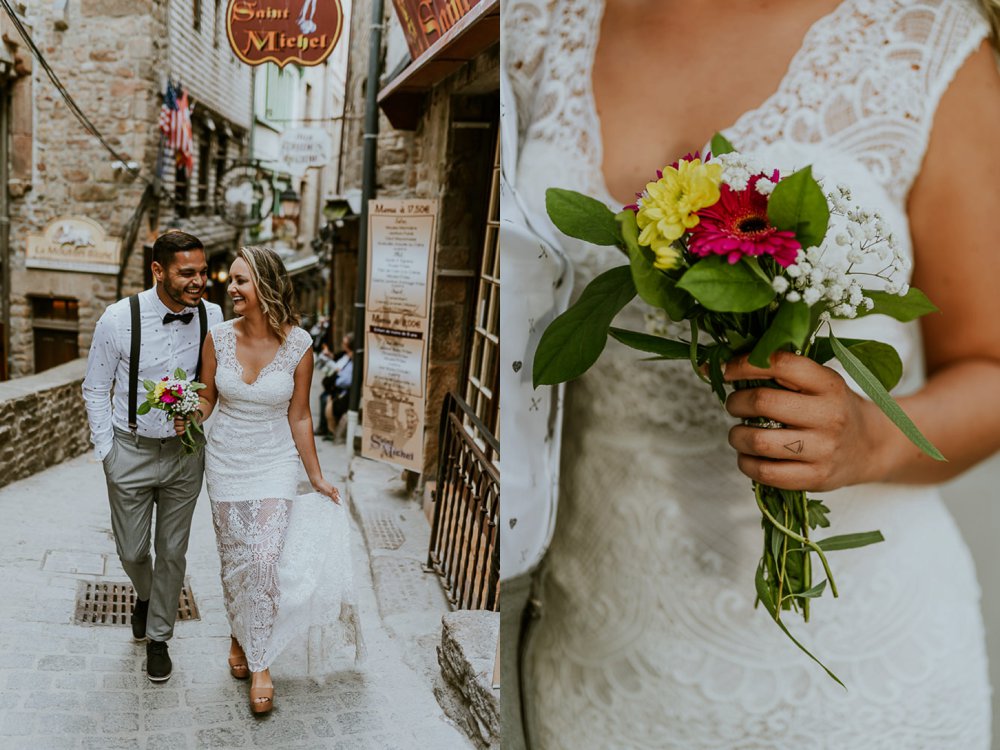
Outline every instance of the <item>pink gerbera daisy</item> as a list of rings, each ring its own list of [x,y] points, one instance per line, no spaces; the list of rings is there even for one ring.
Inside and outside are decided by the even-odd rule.
[[[729,263],[734,264],[745,256],[771,255],[783,268],[794,263],[800,246],[792,231],[778,231],[769,221],[767,211],[767,197],[756,190],[756,184],[763,175],[756,175],[749,180],[746,190],[736,191],[723,183],[721,187],[721,196],[718,202],[697,212],[700,222],[690,230],[691,235],[687,250],[698,256],[725,255]],[[779,179],[776,173],[772,181]]]

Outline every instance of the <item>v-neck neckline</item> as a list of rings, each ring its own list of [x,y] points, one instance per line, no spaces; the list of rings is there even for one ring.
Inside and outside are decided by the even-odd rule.
[[[600,6],[596,11],[597,27],[586,65],[579,69],[583,82],[582,87],[589,116],[594,124],[593,130],[596,142],[594,171],[596,175],[596,187],[600,193],[597,198],[608,205],[621,206],[620,201],[612,195],[608,187],[603,168],[604,136],[603,128],[597,108],[593,84],[593,69],[600,40],[600,27],[606,8],[606,0],[599,0]],[[841,0],[836,6],[813,21],[808,27],[774,90],[757,105],[743,112],[729,125],[715,130],[720,133],[725,134],[741,128],[747,119],[762,112],[787,89],[800,64],[800,60],[807,52],[811,41],[818,31],[839,18],[854,4],[854,0]],[[660,166],[650,164],[650,174]]]
[[[247,382],[244,377],[245,369],[238,355],[238,338],[236,326],[236,320],[234,320],[231,328],[233,336],[233,358],[235,362],[239,379],[247,386],[253,386],[257,384],[264,372],[274,364],[288,340],[287,336],[285,341],[280,343],[275,353],[267,364],[260,368],[255,378],[251,382]]]

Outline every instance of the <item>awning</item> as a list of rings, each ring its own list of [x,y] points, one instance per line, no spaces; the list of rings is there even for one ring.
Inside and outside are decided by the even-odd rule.
[[[481,0],[438,40],[379,92],[378,103],[395,129],[414,130],[419,122],[423,96],[439,82],[500,40],[500,0]]]

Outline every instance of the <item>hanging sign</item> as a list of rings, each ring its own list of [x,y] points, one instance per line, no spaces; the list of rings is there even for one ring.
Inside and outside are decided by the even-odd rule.
[[[423,472],[423,448],[429,325],[428,316],[431,271],[438,203],[426,200],[375,200],[369,203],[368,256],[364,358],[363,456],[392,463],[417,472]]]
[[[118,274],[120,250],[118,240],[107,238],[104,228],[92,219],[79,216],[68,216],[54,219],[47,224],[41,235],[28,235],[25,264],[29,268],[33,268],[107,274]]]
[[[216,205],[223,220],[230,225],[245,228],[256,226],[271,213],[274,203],[274,191],[263,170],[253,164],[237,164],[226,170],[216,189]]]
[[[282,133],[279,147],[280,159],[287,168],[288,172],[298,175],[304,173],[306,169],[325,166],[330,161],[331,141],[330,133],[321,128],[292,128]]]
[[[395,11],[407,41],[411,56],[415,60],[449,30],[481,0],[393,0]]]
[[[341,36],[344,23],[344,15],[340,0],[229,0],[226,12],[227,35],[233,52],[244,63],[254,66],[271,61],[282,68],[288,63],[297,63],[303,66],[316,66],[328,58]]]

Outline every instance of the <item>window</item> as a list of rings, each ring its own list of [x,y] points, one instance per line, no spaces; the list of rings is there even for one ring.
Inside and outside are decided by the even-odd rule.
[[[215,163],[215,188],[217,192],[222,183],[226,168],[227,162],[227,156],[228,140],[225,134],[219,133]],[[219,202],[217,199],[214,213],[220,213]]]
[[[219,40],[220,36],[219,32],[220,22],[221,0],[215,0],[214,6],[213,37],[213,46],[218,49],[220,42]]]
[[[78,337],[79,321],[79,303],[77,299],[65,297],[31,297],[33,321],[35,373],[40,372],[76,359],[79,355]]]
[[[296,83],[292,77],[292,67],[285,72],[272,63],[267,63],[266,77],[265,118],[280,123],[289,121],[292,117],[292,110]]]
[[[489,211],[487,219],[476,305],[473,315],[473,337],[465,388],[465,399],[476,415],[493,435],[499,439],[499,370],[499,324],[500,286],[498,241],[499,219],[499,139],[495,149]]]
[[[174,193],[175,213],[178,218],[187,218],[189,214],[189,182],[186,170],[179,165],[175,167],[175,180]]]
[[[209,186],[211,167],[211,157],[212,131],[207,127],[201,127],[199,137],[197,170],[198,176],[196,212],[204,214],[209,212]]]

